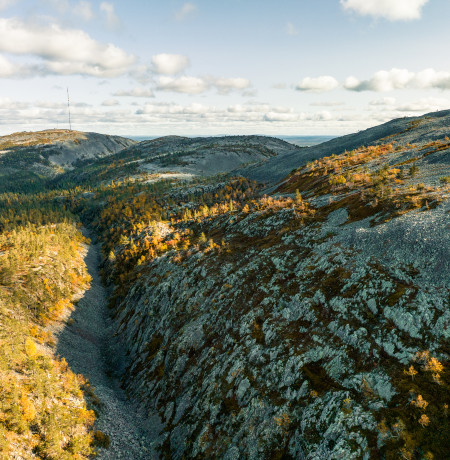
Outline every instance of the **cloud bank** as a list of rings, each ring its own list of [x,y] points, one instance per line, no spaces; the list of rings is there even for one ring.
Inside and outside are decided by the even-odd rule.
[[[200,94],[212,89],[216,89],[219,94],[224,95],[228,94],[232,91],[242,91],[250,87],[251,84],[249,80],[244,78],[225,78],[182,76],[177,77],[161,76],[158,80],[156,89],[162,91],[168,91],[187,94]]]
[[[393,21],[404,20],[404,21],[420,19],[423,6],[430,0],[339,0],[344,10],[349,10],[364,16],[371,16],[377,18],[384,18]]]
[[[388,71],[383,70],[375,73],[370,79],[361,81],[352,76],[347,78],[344,83],[344,88],[355,92],[367,91],[386,92],[401,89],[437,89],[446,90],[450,89],[450,72],[442,71],[437,71],[431,68],[416,73],[403,69],[394,68]]]
[[[134,89],[128,90],[119,90],[113,93],[113,96],[122,97],[131,97],[146,98],[150,98],[154,97],[154,93],[149,89],[145,88],[135,87]]]

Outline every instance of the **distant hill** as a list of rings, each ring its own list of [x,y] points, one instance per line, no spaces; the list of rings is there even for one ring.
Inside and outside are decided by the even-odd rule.
[[[65,130],[47,130],[38,132],[22,132],[0,137],[0,177],[4,182],[27,185],[40,182],[44,179],[58,175],[69,169],[73,169],[75,164],[80,161],[96,159],[115,154],[124,148],[137,143],[132,140],[116,136]]]
[[[276,138],[263,136],[234,136],[195,138],[191,138],[176,136],[168,136],[141,142],[121,152],[120,159],[139,160],[141,169],[150,172],[180,172],[195,175],[212,175],[223,172],[228,172],[248,163],[254,163],[294,151],[296,147],[289,143]]]
[[[419,117],[399,118],[378,126],[356,133],[336,138],[316,146],[305,148],[299,148],[281,155],[275,159],[269,159],[260,165],[244,168],[240,173],[252,179],[273,184],[279,181],[293,169],[306,164],[307,162],[327,156],[335,155],[364,146],[391,143],[400,146],[408,144],[416,144],[417,149],[409,150],[408,154],[411,158],[417,155],[423,145],[444,138],[449,135],[450,119],[450,109],[445,111],[433,112]],[[450,153],[448,149],[443,151],[439,154],[423,161],[450,164]]]

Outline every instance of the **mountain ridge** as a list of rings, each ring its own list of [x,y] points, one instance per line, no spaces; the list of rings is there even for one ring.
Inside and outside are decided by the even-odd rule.
[[[415,117],[406,117],[395,119],[383,124],[352,134],[341,136],[316,146],[303,148],[281,156],[275,161],[269,160],[260,165],[241,169],[239,173],[249,178],[268,183],[272,185],[282,179],[293,169],[322,157],[342,153],[346,150],[352,150],[362,146],[394,141],[402,145],[409,143],[416,143],[420,145],[447,136],[450,117],[450,110],[434,112]],[[447,155],[444,162],[449,163],[450,159]]]

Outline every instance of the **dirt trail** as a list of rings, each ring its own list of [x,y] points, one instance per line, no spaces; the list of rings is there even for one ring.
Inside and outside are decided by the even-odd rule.
[[[57,353],[66,360],[73,371],[88,378],[102,404],[95,428],[109,435],[111,442],[109,449],[100,449],[97,459],[124,459],[128,460],[141,459],[153,460],[159,458],[152,448],[152,440],[156,437],[158,428],[151,425],[134,404],[127,399],[119,384],[119,377],[124,360],[114,339],[112,322],[108,316],[107,293],[101,282],[98,269],[100,259],[98,245],[90,245],[85,260],[92,279],[91,288],[84,294],[70,318],[74,320],[62,330],[58,337]]]

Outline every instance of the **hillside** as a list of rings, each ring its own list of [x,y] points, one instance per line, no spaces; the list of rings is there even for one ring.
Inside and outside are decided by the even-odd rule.
[[[167,136],[152,140],[139,142],[110,156],[93,160],[85,160],[77,163],[75,168],[57,177],[53,182],[53,186],[63,187],[71,187],[83,184],[96,184],[122,181],[127,178],[152,182],[167,179],[192,180],[196,178],[209,177],[230,172],[243,165],[259,163],[275,156],[294,150],[295,146],[279,139],[262,136],[232,136],[222,137],[188,138],[176,136]]]
[[[420,137],[412,132],[421,125],[407,119],[408,135],[420,144],[397,143],[397,135],[371,145],[325,157],[295,169],[270,196],[261,197],[258,183],[241,178],[193,184],[125,183],[113,190],[105,188],[92,198],[74,197],[71,208],[88,220],[104,241],[104,279],[117,287],[111,301],[118,334],[131,360],[123,378],[128,392],[147,408],[147,412],[164,427],[154,443],[163,458],[304,458],[308,459],[353,458],[448,458],[450,454],[446,440],[450,383],[448,369],[450,246],[448,227],[450,169],[446,159],[450,143],[444,126]]]
[[[75,303],[89,286],[90,280],[83,259],[87,242],[77,228],[75,219],[69,212],[53,207],[47,200],[29,198],[22,201],[0,195],[0,420],[0,459],[63,459],[88,458],[93,452],[93,425],[95,418],[88,382],[83,376],[75,374],[64,359],[56,353],[56,330],[64,325],[62,321],[70,315]]]
[[[237,136],[194,138],[189,138],[174,136],[168,136],[148,141],[144,141],[121,152],[120,158],[138,160],[140,164],[140,168],[150,173],[178,172],[198,176],[207,176],[231,171],[245,164],[258,162],[290,152],[297,147],[279,139],[262,136]]]
[[[22,183],[24,188],[41,186],[45,180],[61,174],[66,170],[71,170],[80,161],[92,160],[114,154],[126,147],[135,144],[135,141],[117,136],[112,136],[99,134],[65,130],[48,130],[37,132],[22,132],[0,137],[0,177],[2,184],[0,191],[6,191],[13,187],[17,187]]]
[[[337,155],[363,146],[376,145],[393,142],[399,146],[415,144],[416,150],[407,150],[412,159],[420,150],[422,146],[434,141],[440,140],[449,135],[450,110],[429,113],[423,116],[396,119],[384,124],[356,133],[336,138],[316,146],[299,149],[282,155],[276,159],[270,159],[259,166],[242,169],[238,173],[255,180],[272,184],[281,180],[295,168],[325,156]],[[449,152],[447,151],[426,160],[440,163],[449,164],[450,160]]]
[[[450,289],[450,200],[450,111],[395,121],[309,149],[300,149],[267,137],[181,138],[173,136],[136,144],[111,156],[78,162],[73,169],[48,182],[39,194],[0,194],[0,237],[8,249],[19,235],[27,235],[29,220],[46,236],[46,243],[30,243],[34,262],[16,263],[31,256],[5,253],[0,245],[0,272],[9,293],[25,273],[37,281],[42,273],[30,270],[44,260],[47,283],[34,281],[45,301],[41,311],[53,313],[55,322],[61,312],[59,296],[47,290],[59,286],[64,251],[53,246],[52,239],[69,244],[60,234],[64,227],[75,241],[70,257],[78,257],[83,239],[72,226],[79,218],[102,249],[100,275],[107,289],[102,288],[96,268],[96,244],[87,258],[93,285],[65,325],[57,348],[70,367],[98,388],[81,385],[87,403],[82,421],[56,407],[55,414],[74,421],[83,443],[64,442],[45,417],[26,415],[20,393],[14,394],[15,405],[0,407],[0,449],[11,453],[17,443],[28,452],[35,418],[42,433],[51,428],[52,443],[49,448],[41,435],[37,458],[69,458],[73,449],[84,459],[100,445],[99,458],[139,458],[309,459],[450,459],[448,442],[450,391],[449,355]],[[18,318],[30,315],[28,298],[5,298],[2,320],[13,331]],[[249,159],[264,162],[242,170],[257,176],[267,165],[266,176],[259,182],[240,175],[220,174]],[[30,398],[36,407],[43,402],[28,359],[24,359]],[[126,392],[147,416],[126,401],[116,383],[119,376]],[[3,359],[3,368],[16,378],[16,368]],[[58,363],[45,364],[59,376]],[[70,298],[73,288],[69,282],[64,299]],[[85,266],[77,259],[79,273],[85,275]],[[29,330],[24,327],[20,341],[25,341]]]

